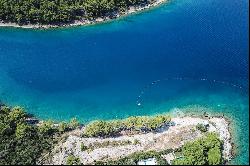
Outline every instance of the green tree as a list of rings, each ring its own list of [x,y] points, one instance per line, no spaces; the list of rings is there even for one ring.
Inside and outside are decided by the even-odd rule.
[[[192,142],[185,143],[181,150],[183,157],[181,158],[176,159],[171,162],[175,165],[208,165],[206,164],[213,165],[218,165],[222,164],[222,143],[219,138],[217,134],[212,132],[213,133],[207,133],[206,135],[199,139]]]
[[[194,142],[186,143],[183,148],[183,155],[185,156],[185,160],[189,161],[186,163],[191,163],[193,165],[204,165],[206,162],[206,158],[204,154],[204,146],[203,146],[197,141]]]
[[[49,120],[48,121],[44,121],[38,128],[39,132],[43,135],[51,135],[54,131],[53,121]]]
[[[9,124],[10,123],[6,123],[1,120],[0,125],[0,135],[7,135],[7,134],[12,132],[12,130]]]
[[[26,24],[59,24],[70,23],[83,18],[89,18],[93,19],[93,18],[109,16],[114,12],[123,12],[127,10],[131,6],[139,5],[143,5],[146,3],[151,3],[151,1],[145,0],[0,0],[0,20],[6,22],[12,22],[17,23],[21,25]]]
[[[207,148],[205,149],[210,149],[216,147],[221,148],[222,144],[222,142],[219,138],[218,134],[213,132],[208,133],[206,135],[206,139],[203,139],[201,140],[203,145]]]
[[[79,127],[80,123],[76,118],[72,118],[69,123],[68,125],[70,127],[68,128],[75,129],[78,127]]]
[[[8,121],[16,123],[20,123],[24,122],[25,118],[25,113],[23,109],[24,108],[18,107],[14,107],[6,118],[8,119]]]
[[[94,121],[92,122],[86,126],[84,131],[84,135],[91,137],[96,137],[101,136],[99,137],[109,136],[113,134],[115,134],[116,130],[114,128],[110,123],[103,121]]]
[[[20,139],[27,136],[31,136],[28,134],[31,134],[32,130],[32,127],[30,125],[23,123],[19,124],[18,124],[16,128],[15,135],[17,139]]]
[[[3,118],[11,112],[9,111],[11,111],[9,107],[5,106],[1,106],[0,109],[0,114],[1,118]]]
[[[58,126],[58,130],[60,133],[64,133],[68,128],[68,126],[66,122],[62,122],[61,123],[60,122]]]
[[[53,141],[53,133],[50,135],[44,135],[39,132],[37,126],[33,125],[28,125],[24,118],[28,116],[21,107],[15,107],[11,109],[7,107],[2,107],[1,105],[0,110],[0,165],[34,165],[43,152],[51,149]]]
[[[215,147],[210,149],[209,148],[208,155],[208,164],[211,165],[217,165],[221,164],[222,160],[221,149],[220,151],[219,147]]]

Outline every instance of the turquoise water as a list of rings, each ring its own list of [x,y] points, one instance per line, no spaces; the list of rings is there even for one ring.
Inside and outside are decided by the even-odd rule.
[[[212,113],[224,113],[233,119],[234,137],[237,143],[238,156],[232,162],[238,164],[249,164],[248,148],[249,118],[248,68],[249,64],[248,53],[248,0],[174,0],[167,4],[163,5],[152,10],[121,18],[107,23],[90,26],[51,30],[33,30],[9,28],[0,28],[0,101],[12,105],[20,105],[24,107],[30,112],[43,119],[68,120],[74,116],[85,122],[96,119],[107,119],[122,118],[133,115],[149,115],[171,111],[176,108],[199,106],[209,108]]]

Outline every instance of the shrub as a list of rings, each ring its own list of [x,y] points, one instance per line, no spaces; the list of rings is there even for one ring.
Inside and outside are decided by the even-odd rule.
[[[81,151],[84,151],[88,149],[88,147],[83,144],[85,143],[81,143]]]
[[[133,143],[135,145],[140,144],[140,141],[137,139],[135,139]]]
[[[55,129],[53,125],[54,125],[53,122],[54,121],[49,120],[48,121],[44,121],[38,128],[39,132],[44,135],[50,135],[54,133],[55,131]]]
[[[26,116],[24,111],[23,108],[19,107],[14,107],[9,113],[8,117],[7,115],[8,121],[9,121],[13,123],[13,122],[16,123],[20,123],[24,122],[25,118],[25,116]]]
[[[112,135],[116,133],[117,131],[110,123],[103,121],[95,121],[86,126],[84,131],[84,135],[90,137],[103,137]]]
[[[80,123],[79,122],[76,118],[72,118],[69,123],[68,126],[68,127],[72,129],[77,129],[75,128],[79,127]]]
[[[24,123],[20,123],[22,124],[18,124],[16,128],[15,134],[16,138],[20,139],[26,137],[27,135],[28,133],[29,135],[30,130],[32,133],[32,127],[31,126]]]
[[[201,131],[202,132],[207,132],[208,130],[208,126],[203,124],[197,124],[196,127],[196,129]]]
[[[219,147],[215,147],[210,149],[209,148],[208,155],[208,164],[211,165],[217,165],[221,164],[222,160],[221,149],[220,151]]]
[[[222,142],[219,138],[218,134],[213,132],[208,133],[206,134],[204,139],[200,139],[200,142],[208,149],[215,148],[213,147],[218,147],[220,150],[222,147]]]
[[[9,107],[5,106],[0,106],[0,114],[2,118],[2,115],[8,115],[10,113],[11,109]]]
[[[61,122],[61,124],[60,122],[58,126],[58,130],[60,133],[64,133],[66,130],[67,132],[68,126],[66,122]]]
[[[75,157],[74,155],[70,155],[67,159],[66,164],[69,165],[80,165],[81,164],[80,159],[79,157]]]

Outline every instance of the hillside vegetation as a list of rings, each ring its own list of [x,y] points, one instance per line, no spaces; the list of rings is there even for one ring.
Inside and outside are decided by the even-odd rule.
[[[21,25],[26,24],[59,24],[68,23],[84,18],[90,19],[107,16],[112,17],[113,14],[119,12],[123,12],[127,10],[129,6],[140,5],[144,5],[152,2],[149,0],[0,0],[0,21],[17,23]]]
[[[118,134],[122,131],[139,132],[141,133],[152,132],[164,126],[169,126],[171,121],[171,117],[168,115],[159,115],[157,116],[151,116],[153,117],[145,116],[133,116],[123,120],[103,121],[101,120],[92,122],[87,125],[86,126],[83,135],[89,137],[104,137],[113,136]]]
[[[43,153],[50,151],[53,146],[57,140],[56,138],[60,136],[60,134],[68,130],[72,130],[80,124],[75,120],[77,119],[73,119],[68,123],[62,122],[56,127],[52,121],[46,121],[39,125],[30,124],[28,120],[29,116],[21,107],[16,107],[10,108],[6,106],[0,106],[0,165],[29,165],[36,164],[38,158],[41,157]]]

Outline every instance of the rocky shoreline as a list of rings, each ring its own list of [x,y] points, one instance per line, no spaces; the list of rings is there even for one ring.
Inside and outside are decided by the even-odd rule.
[[[78,20],[72,23],[56,25],[49,25],[33,24],[23,25],[19,25],[15,23],[6,23],[0,20],[0,27],[12,27],[16,28],[33,29],[48,29],[53,28],[68,27],[81,26],[85,25],[89,25],[106,22],[115,19],[120,18],[120,17],[135,13],[141,11],[149,9],[153,7],[159,6],[159,5],[169,1],[170,0],[156,0],[151,3],[147,4],[143,6],[133,6],[123,13],[113,13],[109,16],[105,17],[101,17],[91,20],[86,19]]]
[[[218,133],[219,137],[223,142],[223,157],[226,161],[230,161],[232,157],[232,152],[231,135],[229,129],[229,124],[228,120],[223,117],[208,117],[204,118],[200,117],[182,116],[184,117],[176,117],[171,120],[174,124],[174,125],[167,128],[163,128],[159,131],[155,133],[151,133],[130,135],[125,135],[117,137],[105,138],[87,138],[81,137],[82,132],[84,131],[84,127],[65,134],[63,140],[57,144],[50,155],[46,160],[45,164],[66,164],[67,157],[70,155],[78,156],[83,164],[93,164],[94,161],[103,160],[114,160],[131,154],[136,152],[153,150],[158,151],[169,149],[177,149],[181,147],[184,143],[197,139],[203,136],[205,134],[194,128],[198,124],[208,125],[208,132],[214,132]],[[82,145],[89,147],[93,145],[104,145],[102,146],[86,150],[82,150]]]

